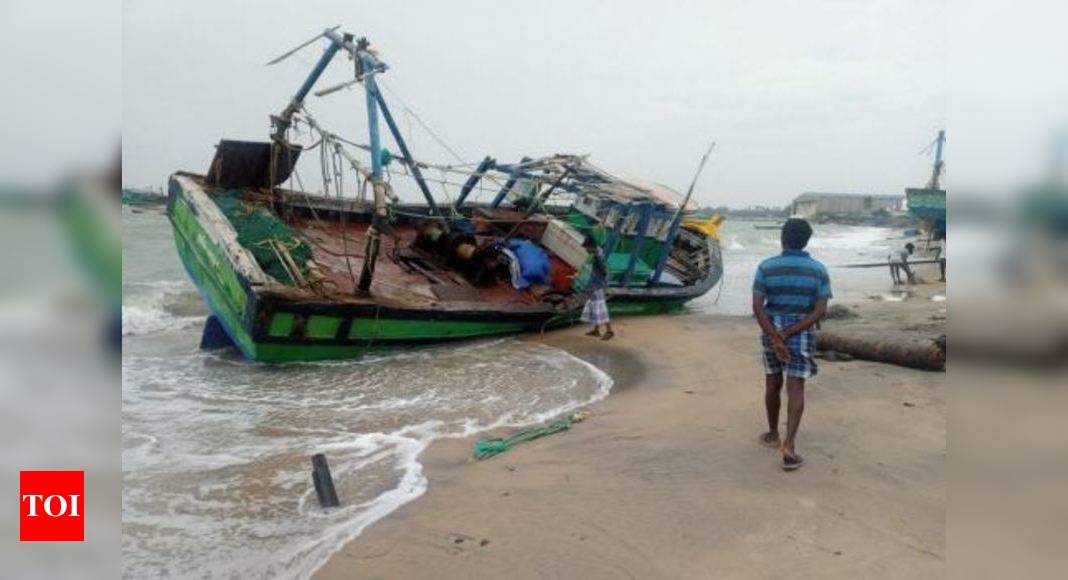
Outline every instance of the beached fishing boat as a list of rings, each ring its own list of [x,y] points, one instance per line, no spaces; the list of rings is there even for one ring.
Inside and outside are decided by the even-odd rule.
[[[941,130],[931,145],[934,150],[934,162],[931,176],[926,187],[920,188],[906,188],[908,211],[925,223],[926,229],[936,232],[944,232],[946,227],[946,191],[940,185],[941,176],[944,170],[943,151],[945,140],[945,131]]]
[[[947,223],[946,218],[946,191],[941,186],[940,182],[944,169],[943,153],[945,141],[945,130],[940,130],[927,149],[934,149],[934,159],[932,173],[925,188],[905,188],[908,210],[911,215],[919,219],[920,231],[911,241],[915,248],[916,258],[945,261],[945,243]]]
[[[370,347],[486,336],[543,329],[575,322],[585,301],[590,259],[582,241],[592,237],[607,256],[609,275],[608,300],[613,313],[655,313],[676,308],[713,288],[723,274],[717,229],[721,219],[687,220],[691,190],[684,196],[665,187],[616,177],[594,166],[586,156],[556,155],[506,164],[487,157],[475,167],[434,165],[413,157],[375,80],[386,68],[366,41],[332,29],[316,37],[328,41],[322,57],[284,111],[271,119],[274,128],[269,143],[221,140],[207,174],[177,172],[168,181],[168,210],[180,259],[213,313],[205,326],[203,347],[232,343],[248,358],[270,362],[358,357]],[[302,107],[305,98],[335,54],[348,51],[356,63],[354,80],[344,85],[362,83],[367,104],[369,143],[354,143],[328,131]],[[315,194],[292,187],[300,155],[317,148],[324,190]],[[433,167],[439,175],[463,175],[456,197],[444,206],[436,201],[424,172]],[[427,203],[419,205],[401,204],[386,177],[391,173],[411,176]],[[489,203],[466,203],[477,185],[491,185],[496,194]],[[291,142],[289,131],[299,124],[319,139],[309,146]],[[399,152],[394,155],[380,144],[379,117],[384,120]],[[344,172],[354,174],[350,191],[343,187]],[[333,87],[315,94],[324,96],[337,90]],[[369,187],[373,200],[362,198]]]

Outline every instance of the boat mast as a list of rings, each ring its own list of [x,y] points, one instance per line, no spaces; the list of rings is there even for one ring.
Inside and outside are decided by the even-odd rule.
[[[939,183],[943,168],[943,148],[945,141],[945,130],[940,130],[934,142],[935,154],[935,159],[931,178],[928,184],[928,189],[941,189]]]
[[[716,145],[714,140],[701,159],[699,165],[682,203],[677,209],[671,220],[668,233],[663,243],[653,274],[650,279],[651,285],[659,282],[671,251],[674,241],[681,223],[683,213],[690,200],[695,187],[708,159]]]
[[[383,179],[382,163],[377,115],[378,105],[376,96],[377,88],[374,76],[377,60],[364,51],[357,57],[359,70],[363,77],[368,118],[370,152],[372,164],[371,176],[374,205],[374,212],[370,226],[367,231],[363,265],[357,287],[360,292],[369,292],[380,247],[380,236],[387,223],[388,218],[386,204],[386,197],[389,186]]]
[[[374,211],[371,224],[368,230],[364,263],[356,289],[362,292],[369,292],[380,247],[380,236],[388,222],[387,199],[392,197],[389,184],[384,180],[381,143],[377,114],[381,112],[419,187],[427,201],[431,214],[440,218],[445,229],[449,229],[448,223],[438,207],[394,120],[376,83],[375,76],[389,68],[369,50],[370,43],[363,37],[354,42],[353,34],[337,32],[338,27],[333,27],[268,63],[274,65],[321,37],[330,41],[319,60],[290,102],[280,115],[272,118],[273,127],[272,142],[279,147],[287,147],[286,132],[292,124],[293,117],[303,106],[304,100],[336,54],[341,50],[348,52],[356,62],[356,81],[362,81],[365,91],[365,105],[367,110],[371,164],[371,178],[374,201]],[[341,87],[321,91],[325,94]]]
[[[395,141],[402,154],[405,161],[424,196],[428,204],[431,214],[439,217],[446,232],[450,231],[449,224],[438,207],[433,197],[418,165],[415,161],[381,93],[371,78],[372,86],[368,87],[368,94],[374,92],[374,99],[377,103]],[[368,105],[369,109],[373,106],[369,99]]]
[[[285,134],[291,125],[293,115],[300,110],[307,95],[338,51],[342,47],[341,42],[351,42],[352,34],[336,35],[337,26],[336,26],[325,30],[321,34],[302,44],[288,52],[269,62],[268,66],[278,63],[321,37],[327,38],[331,41],[317,63],[290,102],[279,116],[270,118],[275,128],[271,139],[278,144],[285,144]],[[330,35],[336,36],[337,40],[333,39]]]

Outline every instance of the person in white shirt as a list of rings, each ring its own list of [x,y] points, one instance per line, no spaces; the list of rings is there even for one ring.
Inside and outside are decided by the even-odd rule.
[[[906,274],[908,283],[915,284],[915,279],[914,275],[908,264],[908,257],[914,253],[915,247],[912,243],[907,243],[903,249],[892,252],[888,257],[892,280],[895,285],[899,285],[904,283],[901,276],[902,271]]]

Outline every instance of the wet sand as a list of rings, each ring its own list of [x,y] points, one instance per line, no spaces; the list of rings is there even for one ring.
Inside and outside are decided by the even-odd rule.
[[[820,374],[808,383],[805,413],[797,444],[807,463],[797,472],[782,472],[779,454],[756,441],[765,428],[757,327],[751,318],[682,314],[673,316],[618,319],[616,340],[607,343],[587,338],[579,327],[527,338],[558,346],[601,367],[616,380],[610,397],[590,408],[593,416],[566,432],[528,443],[483,462],[469,460],[474,439],[436,441],[422,456],[429,492],[371,527],[330,559],[318,573],[318,578],[514,578],[547,577],[615,578],[940,577],[945,576],[946,448],[945,375],[864,361],[820,362]],[[944,328],[944,303],[929,300],[945,291],[944,283],[913,287],[914,297],[902,302],[868,300],[854,308],[861,318],[826,323],[929,333]]]

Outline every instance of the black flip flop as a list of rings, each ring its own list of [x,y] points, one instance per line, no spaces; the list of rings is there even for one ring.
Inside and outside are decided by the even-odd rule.
[[[792,471],[800,468],[804,461],[803,457],[797,453],[792,456],[783,456],[783,470],[788,471]]]

